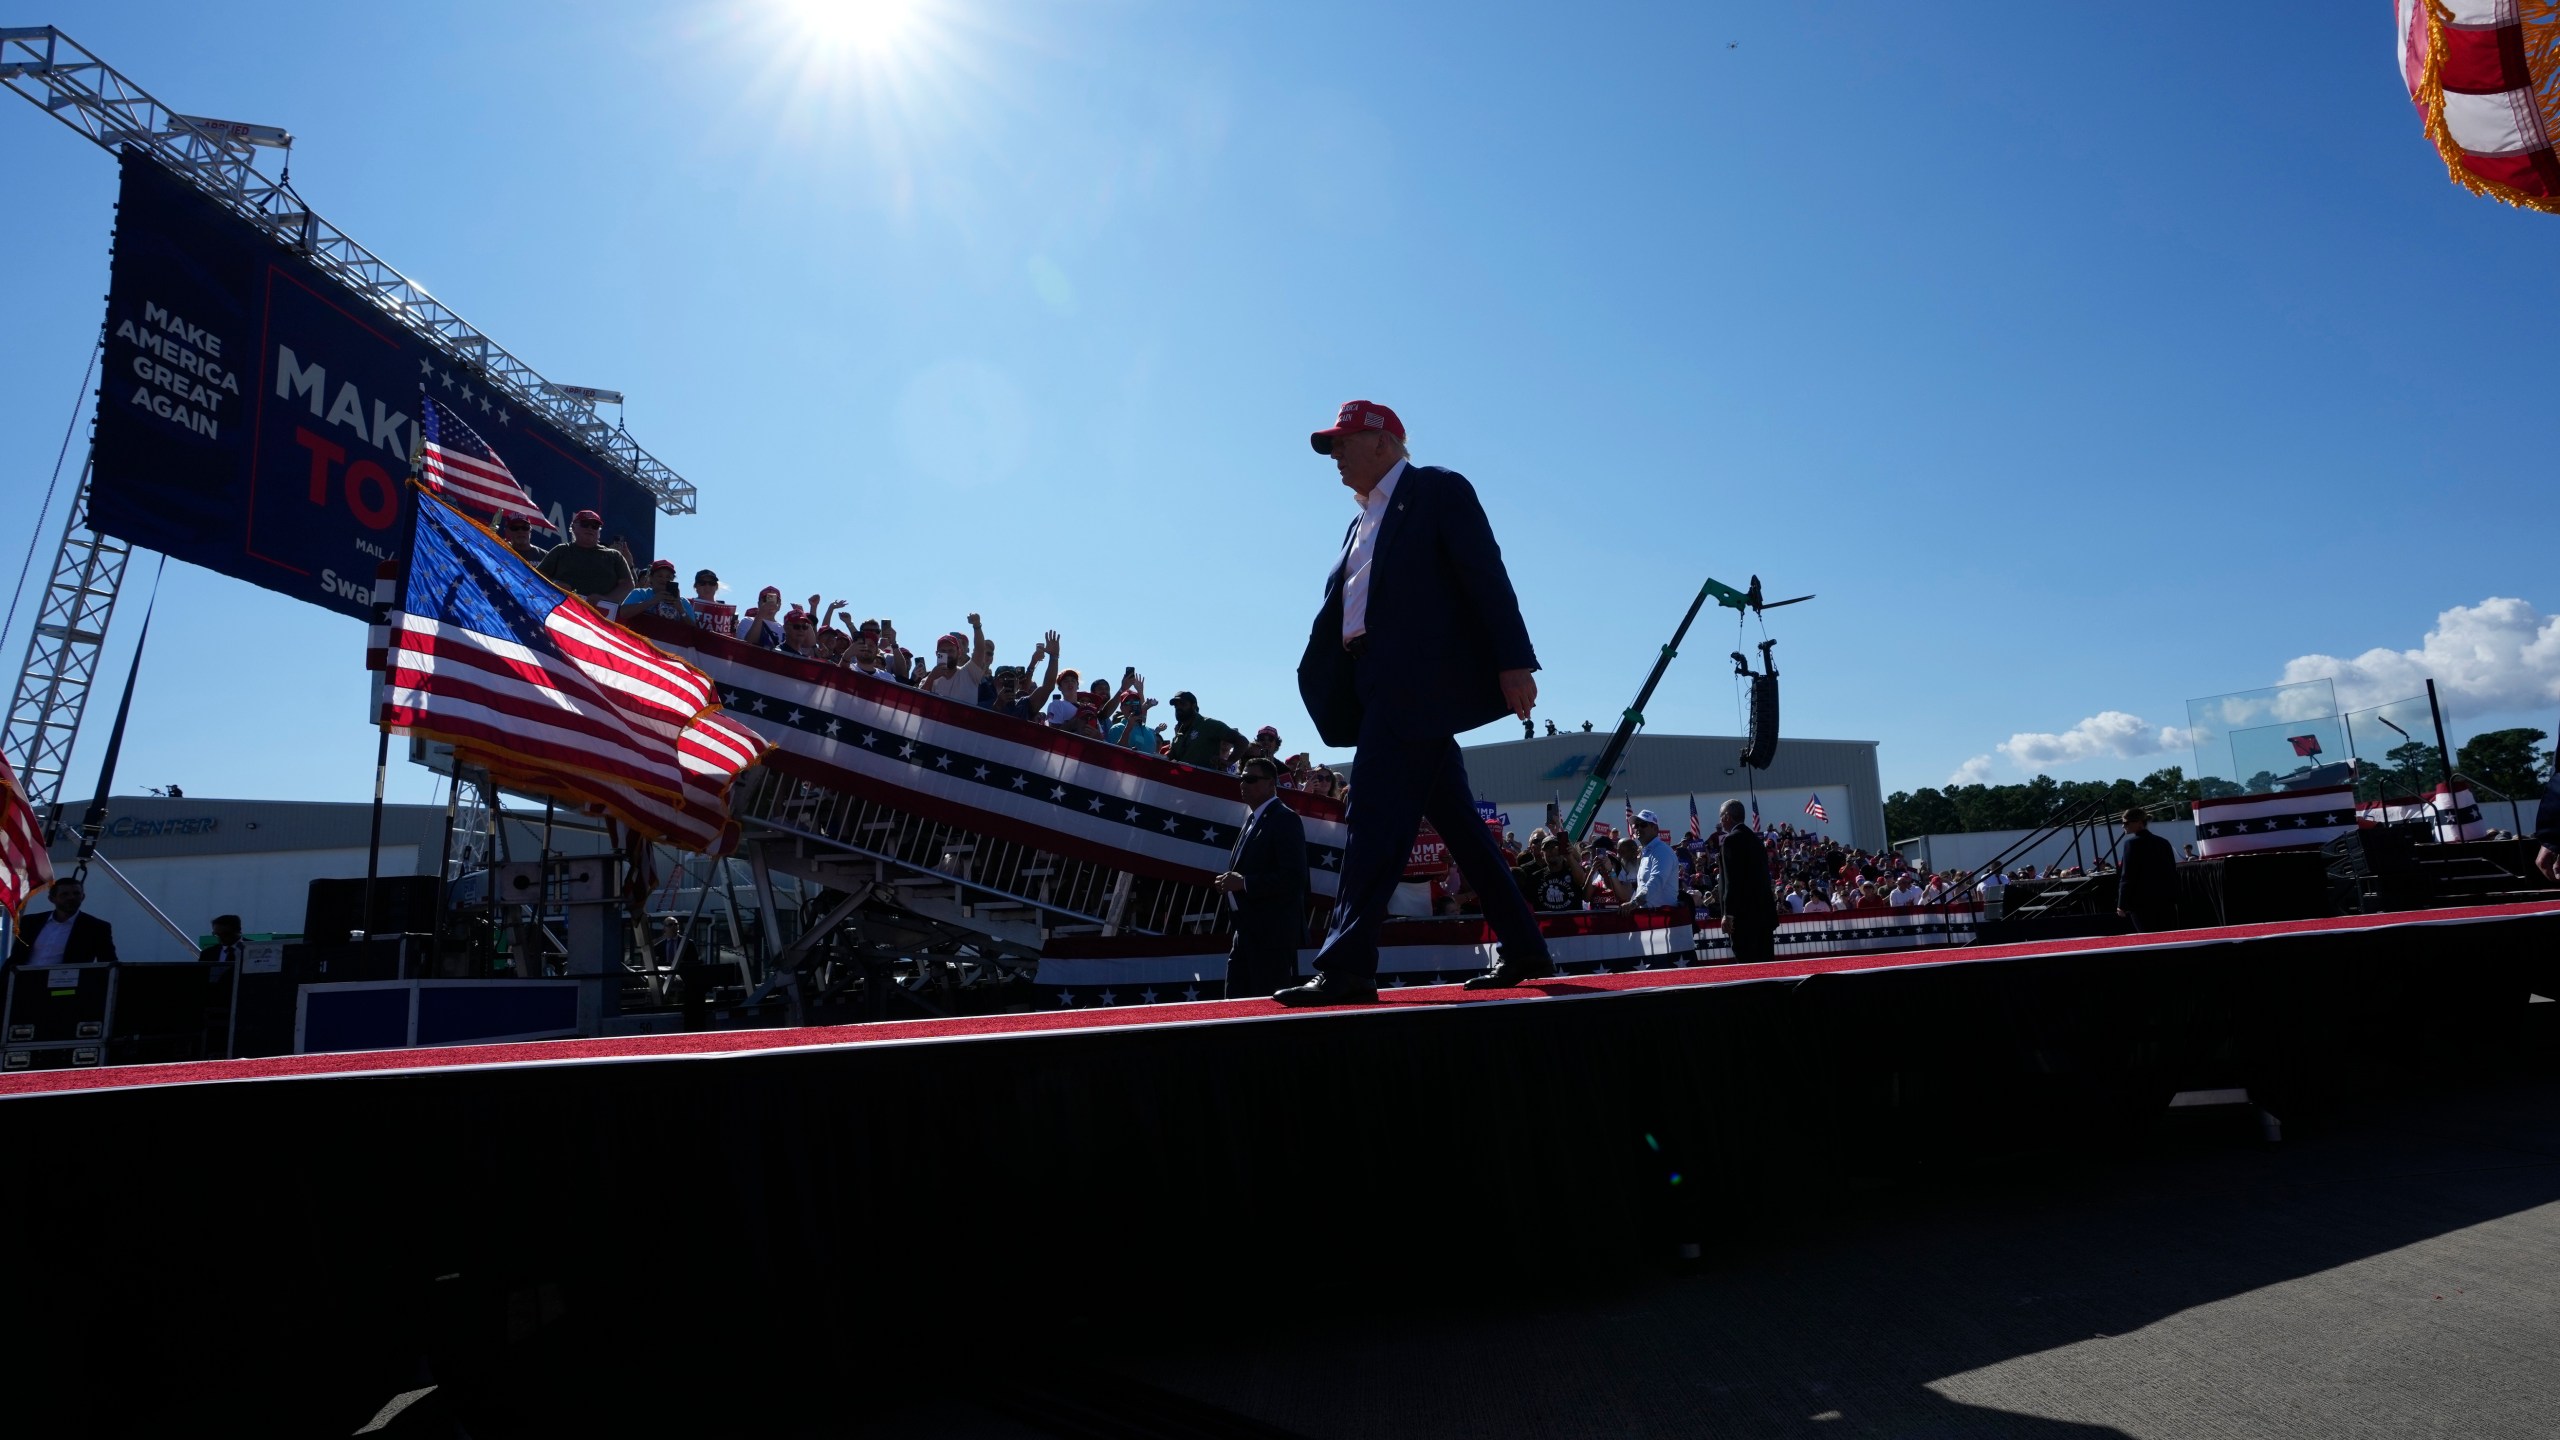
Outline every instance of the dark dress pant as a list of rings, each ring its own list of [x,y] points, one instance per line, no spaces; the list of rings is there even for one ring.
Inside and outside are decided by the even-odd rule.
[[[1239,937],[1232,945],[1228,960],[1225,992],[1228,998],[1267,997],[1278,990],[1297,983],[1296,971],[1298,951],[1294,945],[1264,940],[1249,940]]]
[[[1732,959],[1738,963],[1762,963],[1774,960],[1774,921],[1765,925],[1727,920],[1727,932],[1731,943]]]
[[[1418,740],[1384,734],[1364,725],[1355,756],[1346,848],[1330,933],[1314,961],[1316,971],[1347,982],[1375,983],[1381,929],[1423,819],[1429,818],[1459,870],[1473,888],[1507,958],[1516,963],[1543,961],[1548,953],[1534,916],[1476,807],[1459,746],[1451,736]]]

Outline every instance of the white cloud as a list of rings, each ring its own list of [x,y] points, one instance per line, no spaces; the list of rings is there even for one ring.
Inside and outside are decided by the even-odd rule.
[[[2338,708],[2355,710],[2423,695],[2427,678],[2434,677],[2448,710],[2464,718],[2560,708],[2560,615],[2546,616],[2524,600],[2493,597],[2442,611],[2415,649],[2374,648],[2350,659],[2311,653],[2284,665],[2282,684],[2332,679]],[[1994,748],[2013,766],[2024,772],[2090,761],[2187,753],[2195,747],[2196,732],[2174,725],[2154,728],[2137,715],[2109,709],[2085,718],[2064,732],[2018,732]],[[2251,723],[2300,718],[2325,709],[2328,696],[2316,689],[2262,691],[2226,698],[2208,718],[2208,736]],[[1949,784],[1990,783],[1991,757],[1975,756],[1957,769]]]
[[[2187,747],[2187,732],[2179,727],[2152,728],[2142,717],[2111,709],[2083,719],[2064,733],[2020,732],[1994,747],[2022,770],[2103,758],[2135,758]]]
[[[2458,606],[2441,612],[2415,650],[2375,648],[2349,659],[2316,654],[2289,660],[2282,676],[2286,682],[2334,677],[2339,706],[2350,711],[2424,694],[2426,679],[2433,677],[2448,708],[2463,715],[2542,710],[2560,702],[2560,616],[2546,617],[2524,600],[2492,597],[2472,606]]]

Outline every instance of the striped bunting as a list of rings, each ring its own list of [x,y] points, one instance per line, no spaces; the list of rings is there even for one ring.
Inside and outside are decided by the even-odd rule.
[[[2316,848],[2357,828],[2356,803],[2352,786],[2331,786],[2305,790],[2194,801],[2191,807],[2197,830],[2197,854],[2203,859],[2245,852]]]
[[[1231,776],[1198,770],[841,668],[761,649],[660,617],[643,617],[635,628],[697,665],[716,682],[726,714],[776,746],[771,768],[820,786],[1111,867],[1189,883],[1203,883],[1227,867],[1247,810]],[[1347,833],[1338,803],[1284,790],[1307,832],[1311,886],[1321,896],[1335,893]]]
[[[2467,841],[2485,838],[2489,829],[2473,790],[2467,786],[2451,791],[2439,783],[2427,798],[2405,797],[2358,804],[2358,818],[2366,823],[2385,824],[2419,822],[2428,823],[2439,841]]]

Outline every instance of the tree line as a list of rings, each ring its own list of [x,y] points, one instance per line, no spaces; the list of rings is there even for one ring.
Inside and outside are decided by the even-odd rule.
[[[2093,802],[2104,810],[2181,805],[2194,800],[2268,791],[2284,779],[2307,778],[2308,767],[2284,776],[2264,771],[2244,784],[2209,776],[2189,779],[2181,766],[2167,766],[2137,780],[2058,781],[2042,773],[2023,783],[1951,785],[1890,794],[1885,803],[1886,830],[1895,841],[1920,835],[2037,828],[2064,809]],[[2550,773],[2551,752],[2540,747],[2546,732],[2522,727],[2480,733],[2456,749],[2455,769],[2477,785],[2528,802],[2538,795]],[[2412,741],[2361,767],[2357,775],[2358,797],[2369,800],[2430,793],[2442,777],[2437,749],[2430,743]]]

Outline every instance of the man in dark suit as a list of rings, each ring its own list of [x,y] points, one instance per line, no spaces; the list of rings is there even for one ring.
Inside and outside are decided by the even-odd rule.
[[[1260,755],[1246,759],[1237,785],[1250,813],[1237,842],[1229,868],[1213,880],[1234,911],[1226,990],[1230,998],[1268,994],[1294,980],[1299,946],[1307,923],[1308,867],[1304,828],[1297,814],[1278,799],[1278,761]]]
[[[17,929],[17,944],[10,957],[11,965],[23,967],[113,962],[118,959],[109,922],[81,912],[86,890],[80,880],[68,877],[56,880],[48,893],[54,907],[49,915],[21,914]]]
[[[2118,914],[2130,920],[2138,932],[2157,932],[2177,929],[2180,892],[2176,856],[2168,840],[2149,831],[2147,814],[2138,809],[2127,809],[2121,820],[2127,833],[2121,849],[2118,882]]]
[[[1274,996],[1291,1006],[1374,1002],[1380,930],[1422,818],[1430,818],[1501,942],[1495,964],[1468,987],[1507,987],[1555,973],[1544,939],[1492,837],[1478,816],[1455,735],[1510,714],[1527,721],[1535,702],[1537,661],[1497,544],[1471,484],[1455,471],[1409,465],[1403,424],[1388,407],[1357,400],[1343,406],[1335,425],[1310,436],[1315,451],[1330,456],[1361,507],[1330,577],[1298,672],[1302,698],[1326,743],[1358,747],[1347,846],[1331,931],[1316,960],[1316,980]]]
[[[243,922],[238,915],[225,914],[213,917],[211,923],[214,943],[199,948],[199,964],[218,967],[238,964],[242,958]]]
[[[1766,850],[1759,837],[1745,825],[1745,808],[1740,801],[1728,800],[1720,807],[1718,830],[1713,840],[1718,858],[1717,907],[1738,964],[1774,960],[1774,934],[1778,921]]]

